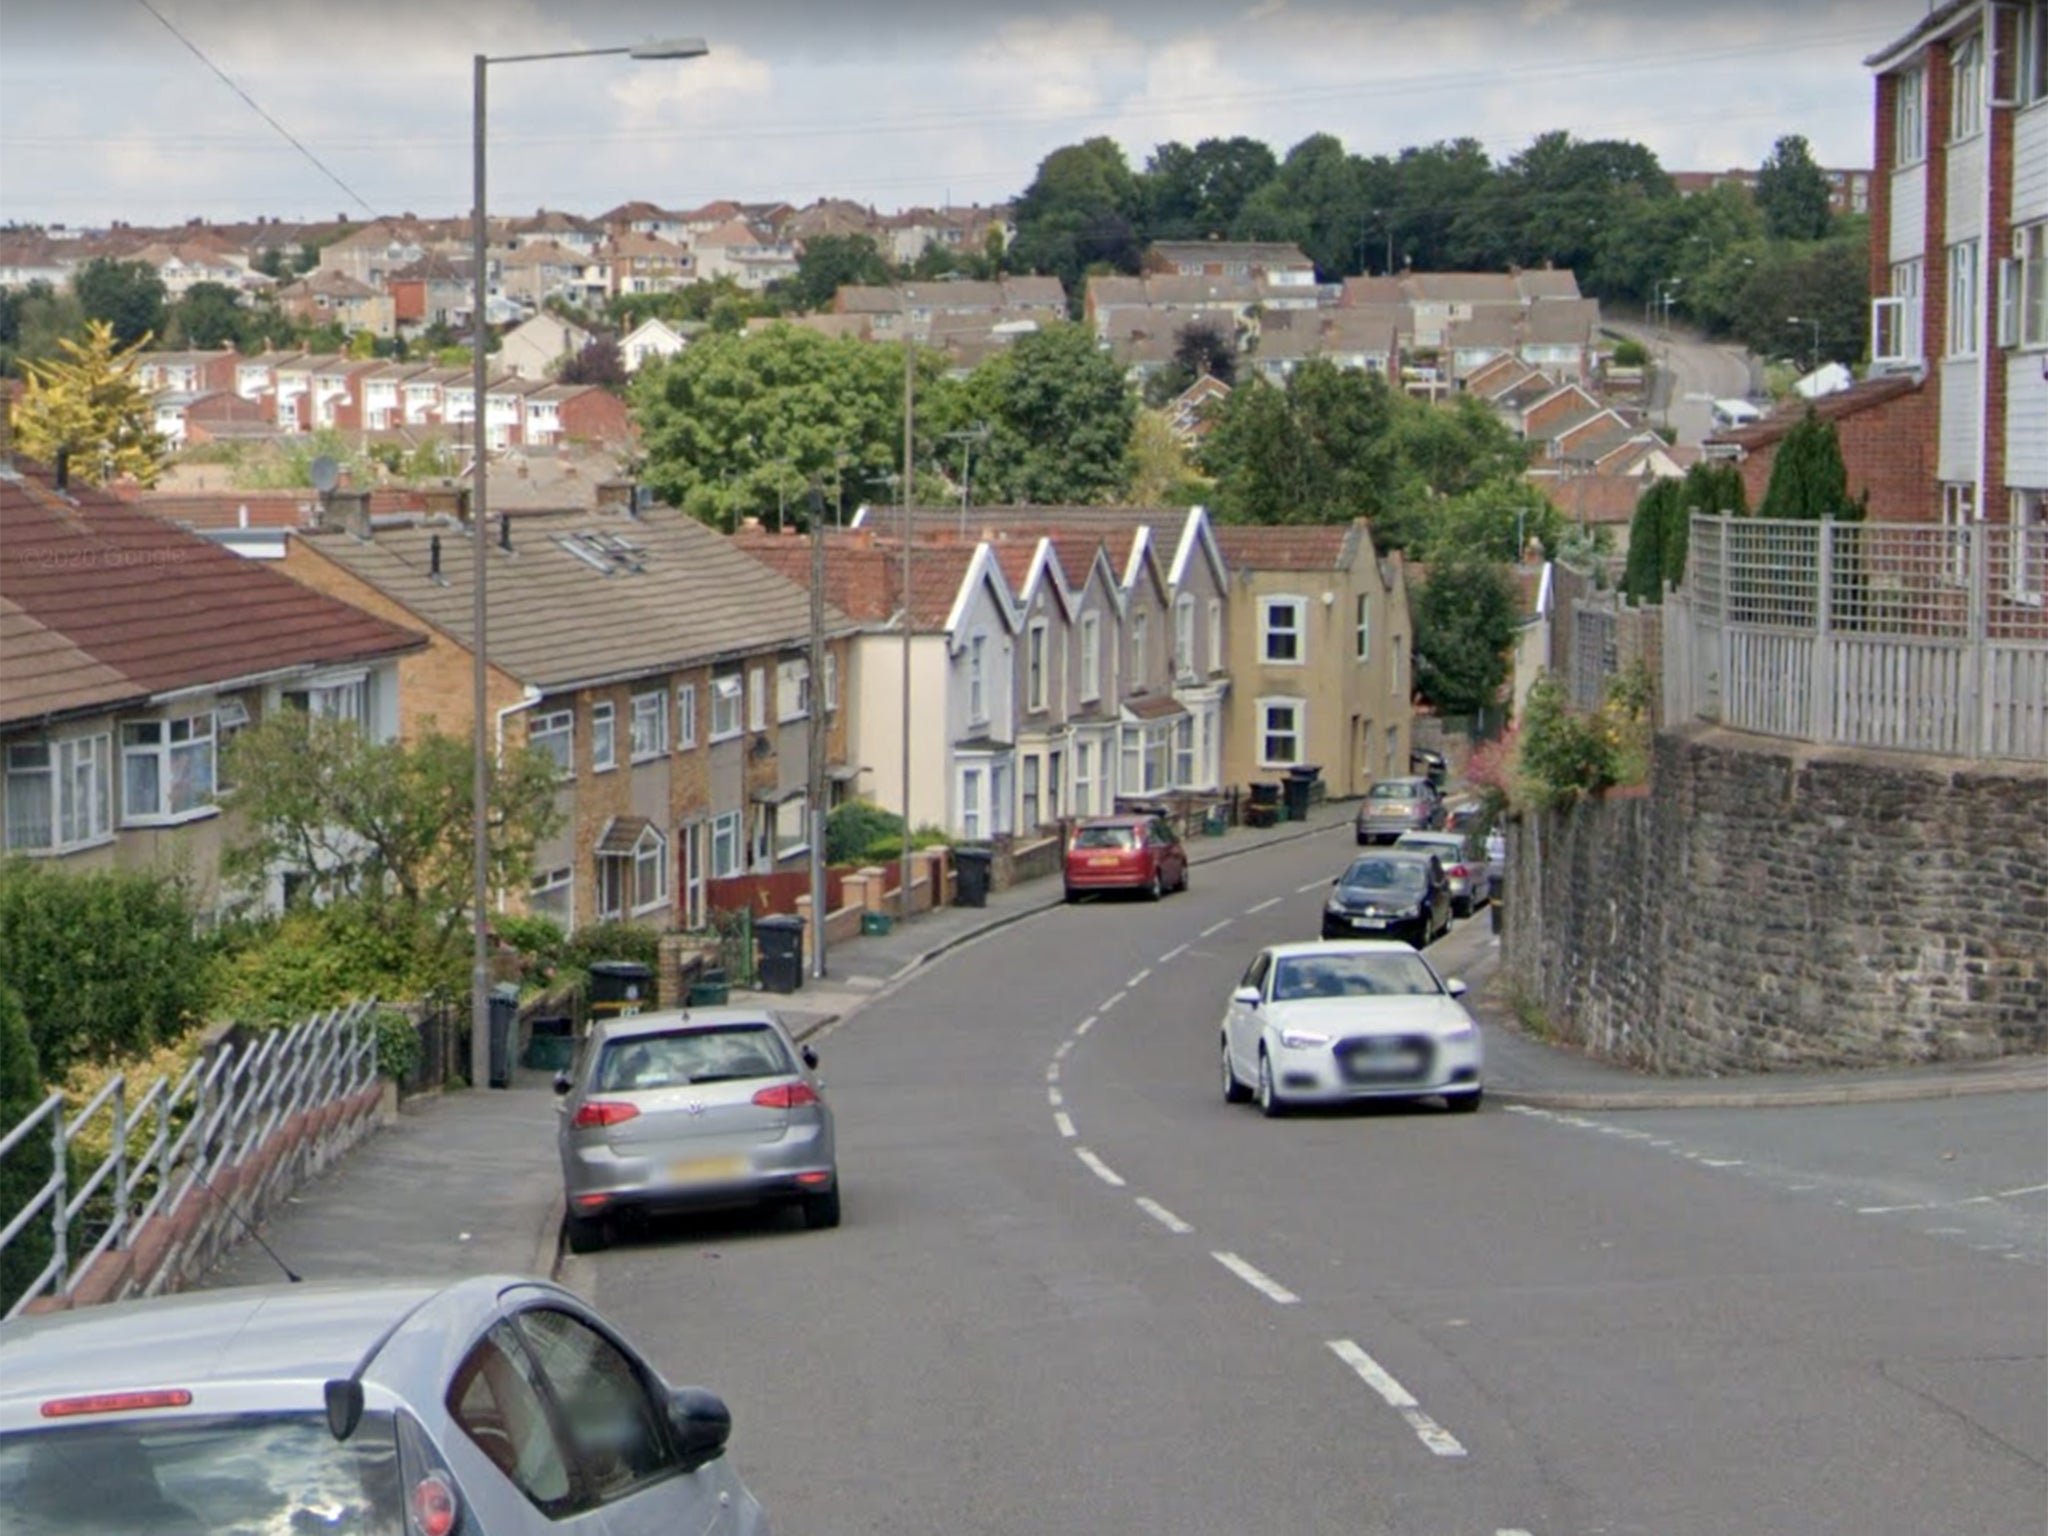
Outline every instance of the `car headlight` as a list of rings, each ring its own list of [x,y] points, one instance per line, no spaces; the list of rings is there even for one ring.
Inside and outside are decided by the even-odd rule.
[[[1302,1030],[1287,1030],[1282,1032],[1281,1042],[1284,1047],[1291,1050],[1310,1049],[1329,1045],[1332,1037],[1327,1034]]]
[[[1348,911],[1347,905],[1341,897],[1333,896],[1326,903],[1326,911],[1332,914],[1342,914]]]
[[[1445,1030],[1442,1037],[1445,1041],[1462,1041],[1475,1037],[1478,1029],[1472,1020],[1468,1019]]]

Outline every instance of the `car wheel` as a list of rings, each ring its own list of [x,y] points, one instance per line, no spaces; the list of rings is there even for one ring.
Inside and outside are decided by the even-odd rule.
[[[1079,893],[1071,886],[1064,887],[1064,900],[1068,903],[1075,903],[1079,898]]]
[[[601,1251],[608,1246],[611,1236],[608,1219],[604,1217],[590,1218],[567,1215],[565,1219],[566,1248],[573,1254],[583,1255]]]
[[[1186,893],[1190,888],[1190,866],[1184,863],[1176,888],[1177,893]]]
[[[1277,1118],[1285,1113],[1286,1106],[1275,1087],[1269,1056],[1262,1050],[1259,1057],[1259,1070],[1256,1094],[1258,1107],[1261,1113],[1268,1118]]]
[[[1221,1052],[1223,1096],[1225,1103],[1235,1105],[1249,1102],[1253,1093],[1237,1078],[1230,1056],[1227,1036],[1223,1041]]]
[[[823,1230],[837,1228],[841,1222],[841,1199],[839,1190],[836,1186],[823,1194],[806,1196],[801,1199],[800,1208],[805,1226],[811,1230]]]
[[[1469,898],[1462,903],[1454,901],[1451,906],[1451,913],[1454,918],[1462,918],[1469,917],[1473,909],[1473,901]]]
[[[1448,1110],[1455,1113],[1471,1113],[1480,1110],[1483,1098],[1483,1089],[1475,1089],[1467,1093],[1445,1095],[1445,1100]]]
[[[1163,882],[1155,866],[1145,890],[1145,899],[1155,902],[1161,900],[1164,893]]]

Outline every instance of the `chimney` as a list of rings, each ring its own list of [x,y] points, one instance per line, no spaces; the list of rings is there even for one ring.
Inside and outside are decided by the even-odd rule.
[[[57,448],[53,468],[53,489],[61,493],[68,491],[71,449],[67,446]]]
[[[442,544],[440,536],[437,534],[430,536],[429,549],[430,566],[429,575],[431,580],[438,582],[442,580],[441,563]]]
[[[634,516],[637,485],[632,479],[611,479],[598,482],[595,494],[595,509],[599,515],[614,514],[630,518]]]
[[[428,515],[451,517],[460,522],[466,522],[469,516],[470,494],[468,486],[445,485],[423,487],[422,498],[424,510]]]
[[[349,488],[334,490],[328,497],[330,519],[356,538],[367,540],[373,538],[370,513],[370,493],[366,490]]]
[[[499,548],[506,553],[511,553],[513,549],[510,518],[509,513],[499,512]]]

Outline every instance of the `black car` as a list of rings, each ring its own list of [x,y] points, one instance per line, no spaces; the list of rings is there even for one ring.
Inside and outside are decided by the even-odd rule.
[[[1423,850],[1386,849],[1359,856],[1336,881],[1323,913],[1321,938],[1401,938],[1420,950],[1449,929],[1452,913],[1448,878],[1437,855]]]

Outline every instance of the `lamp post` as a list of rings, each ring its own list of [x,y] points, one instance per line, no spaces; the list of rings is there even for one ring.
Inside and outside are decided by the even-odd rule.
[[[1809,363],[1809,369],[1819,368],[1821,361],[1821,333],[1822,323],[1819,319],[1794,315],[1786,318],[1786,324],[1793,326],[1805,325],[1811,327],[1812,337],[1812,347]]]
[[[490,1032],[490,986],[488,933],[490,736],[488,729],[487,600],[488,327],[487,308],[487,72],[491,65],[618,55],[640,60],[679,60],[704,56],[709,50],[702,38],[678,38],[629,46],[497,56],[473,56],[472,366],[472,409],[474,456],[472,499],[473,564],[473,925],[471,1084],[488,1083]]]
[[[978,423],[975,428],[946,434],[946,440],[962,442],[963,464],[959,532],[963,540],[966,534],[968,513],[971,497],[971,456],[973,445],[986,441],[990,431],[988,423]]]

